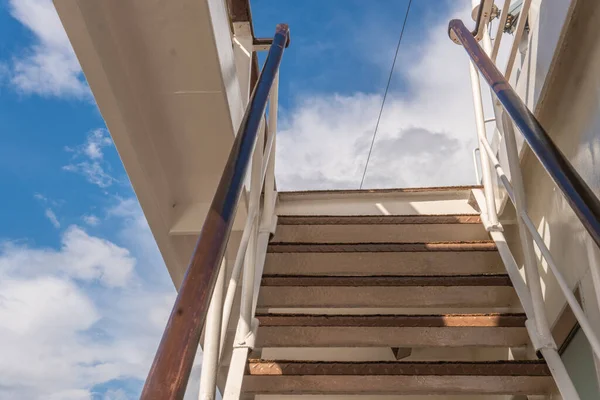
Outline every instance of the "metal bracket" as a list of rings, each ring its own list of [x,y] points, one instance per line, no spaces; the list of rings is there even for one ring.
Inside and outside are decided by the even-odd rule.
[[[503,232],[503,225],[499,222],[495,224],[490,224],[487,210],[485,206],[486,204],[484,195],[482,190],[478,189],[471,190],[480,211],[481,220],[487,232]]]
[[[277,226],[278,216],[274,214],[271,218],[269,226],[263,225],[262,224],[259,228],[259,233],[267,233],[274,234]]]
[[[482,218],[482,221],[485,228],[487,232],[503,232],[503,227],[501,223],[493,224],[489,223],[489,219],[488,219],[486,214],[485,213],[485,218]],[[483,213],[482,216],[484,215]]]
[[[234,343],[232,348],[241,348],[254,349],[256,341],[256,336],[259,324],[259,319],[253,318],[251,325],[251,331],[246,334],[242,339],[238,339],[237,335]]]
[[[525,325],[537,355],[541,358],[541,350],[548,349],[556,351],[557,347],[555,342],[553,338],[548,338],[543,336],[539,334],[534,320],[526,319]]]

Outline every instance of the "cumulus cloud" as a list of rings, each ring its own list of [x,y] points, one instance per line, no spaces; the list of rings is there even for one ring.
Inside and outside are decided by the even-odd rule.
[[[43,275],[56,275],[67,276],[84,281],[96,281],[108,287],[121,287],[127,284],[132,275],[135,261],[127,249],[118,246],[107,240],[89,235],[79,227],[71,226],[64,233],[61,240],[62,244],[60,249],[31,248],[27,246],[9,242],[2,244],[2,256],[0,260],[0,271],[13,273],[17,273],[23,277],[31,277]]]
[[[406,91],[389,93],[386,102],[365,180],[365,187],[411,187],[471,184],[475,183],[471,152],[476,145],[476,141],[467,56],[462,48],[453,44],[447,37],[447,17],[425,33],[423,46],[404,46],[401,55],[406,62],[400,63],[395,75],[407,83]],[[320,189],[355,189],[359,187],[382,98],[378,95],[362,93],[346,96],[323,93],[310,93],[297,98],[294,107],[283,113],[278,134],[277,163],[278,187],[283,190]],[[367,51],[371,54],[379,53],[374,40]],[[456,12],[466,18],[468,9]]]
[[[71,226],[62,234],[62,245],[57,249],[35,247],[21,243],[8,241],[0,244],[0,341],[3,345],[0,360],[0,397],[31,400],[52,399],[87,399],[97,398],[118,399],[124,395],[117,387],[97,393],[96,385],[120,379],[137,379],[140,385],[145,378],[174,299],[175,293],[163,266],[162,284],[148,283],[146,265],[139,265],[130,251],[106,239],[89,235],[81,227]],[[148,227],[141,223],[129,232],[144,237]],[[113,225],[120,232],[128,223],[125,219],[113,220]]]
[[[11,15],[32,32],[35,38],[34,43],[19,54],[15,54],[11,64],[3,66],[10,82],[17,90],[25,94],[36,94],[44,96],[65,97],[84,99],[91,98],[89,89],[86,83],[80,66],[51,0],[10,0],[8,5]]]
[[[106,129],[99,128],[88,133],[85,143],[74,148],[66,147],[65,150],[74,154],[70,164],[63,166],[63,170],[80,174],[84,176],[87,181],[102,188],[107,188],[117,181],[111,174],[107,172],[109,165],[104,159],[103,149],[112,145],[112,141]]]

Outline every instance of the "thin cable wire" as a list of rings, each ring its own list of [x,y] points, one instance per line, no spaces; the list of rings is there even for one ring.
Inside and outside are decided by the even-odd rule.
[[[360,189],[362,189],[373,148],[376,136],[380,122],[386,99],[389,89],[395,65],[404,33],[412,2],[412,0],[409,1],[405,16],[401,30],[394,57],[390,72],[384,94],[380,110],[374,132],[368,155],[365,167],[363,173],[360,185]]]

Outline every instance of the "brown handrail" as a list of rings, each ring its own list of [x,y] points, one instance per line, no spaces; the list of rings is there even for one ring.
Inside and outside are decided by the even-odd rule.
[[[229,157],[185,275],[158,349],[144,386],[140,400],[179,400],[183,398],[205,321],[207,312],[228,240],[247,169],[251,158],[259,127],[264,114],[271,87],[280,65],[284,49],[289,44],[289,30],[287,24],[279,24],[266,60],[235,139]]]

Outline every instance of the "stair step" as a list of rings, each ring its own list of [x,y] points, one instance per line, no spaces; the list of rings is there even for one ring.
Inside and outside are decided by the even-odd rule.
[[[268,253],[344,253],[348,252],[352,253],[391,252],[458,252],[487,251],[497,251],[494,241],[469,241],[467,242],[434,242],[412,243],[325,243],[288,243],[274,242],[269,245],[268,249]]]
[[[501,273],[505,272],[493,241],[472,241],[466,242],[385,243],[285,243],[277,242],[269,244],[264,273],[270,275],[334,275],[338,276],[377,275],[459,275]]]
[[[264,394],[397,394],[449,395],[458,394],[486,394],[531,395],[548,393],[554,386],[549,370],[544,362],[538,361],[455,362],[322,362],[249,360],[247,374],[244,379],[244,389],[245,393]]]
[[[343,276],[263,275],[258,306],[264,308],[323,308],[376,307],[380,308],[394,307],[508,307],[518,303],[508,275],[497,274],[491,275],[423,276]]]
[[[257,347],[453,347],[465,346],[504,347],[517,347],[526,345],[528,341],[524,314],[450,314],[428,315],[311,315],[289,314],[258,314],[259,328],[257,339]]]
[[[279,242],[309,242],[332,243],[389,242],[428,242],[450,240],[474,241],[479,240],[489,240],[489,235],[483,226],[479,215],[446,215],[362,216],[279,216],[274,241]]]

